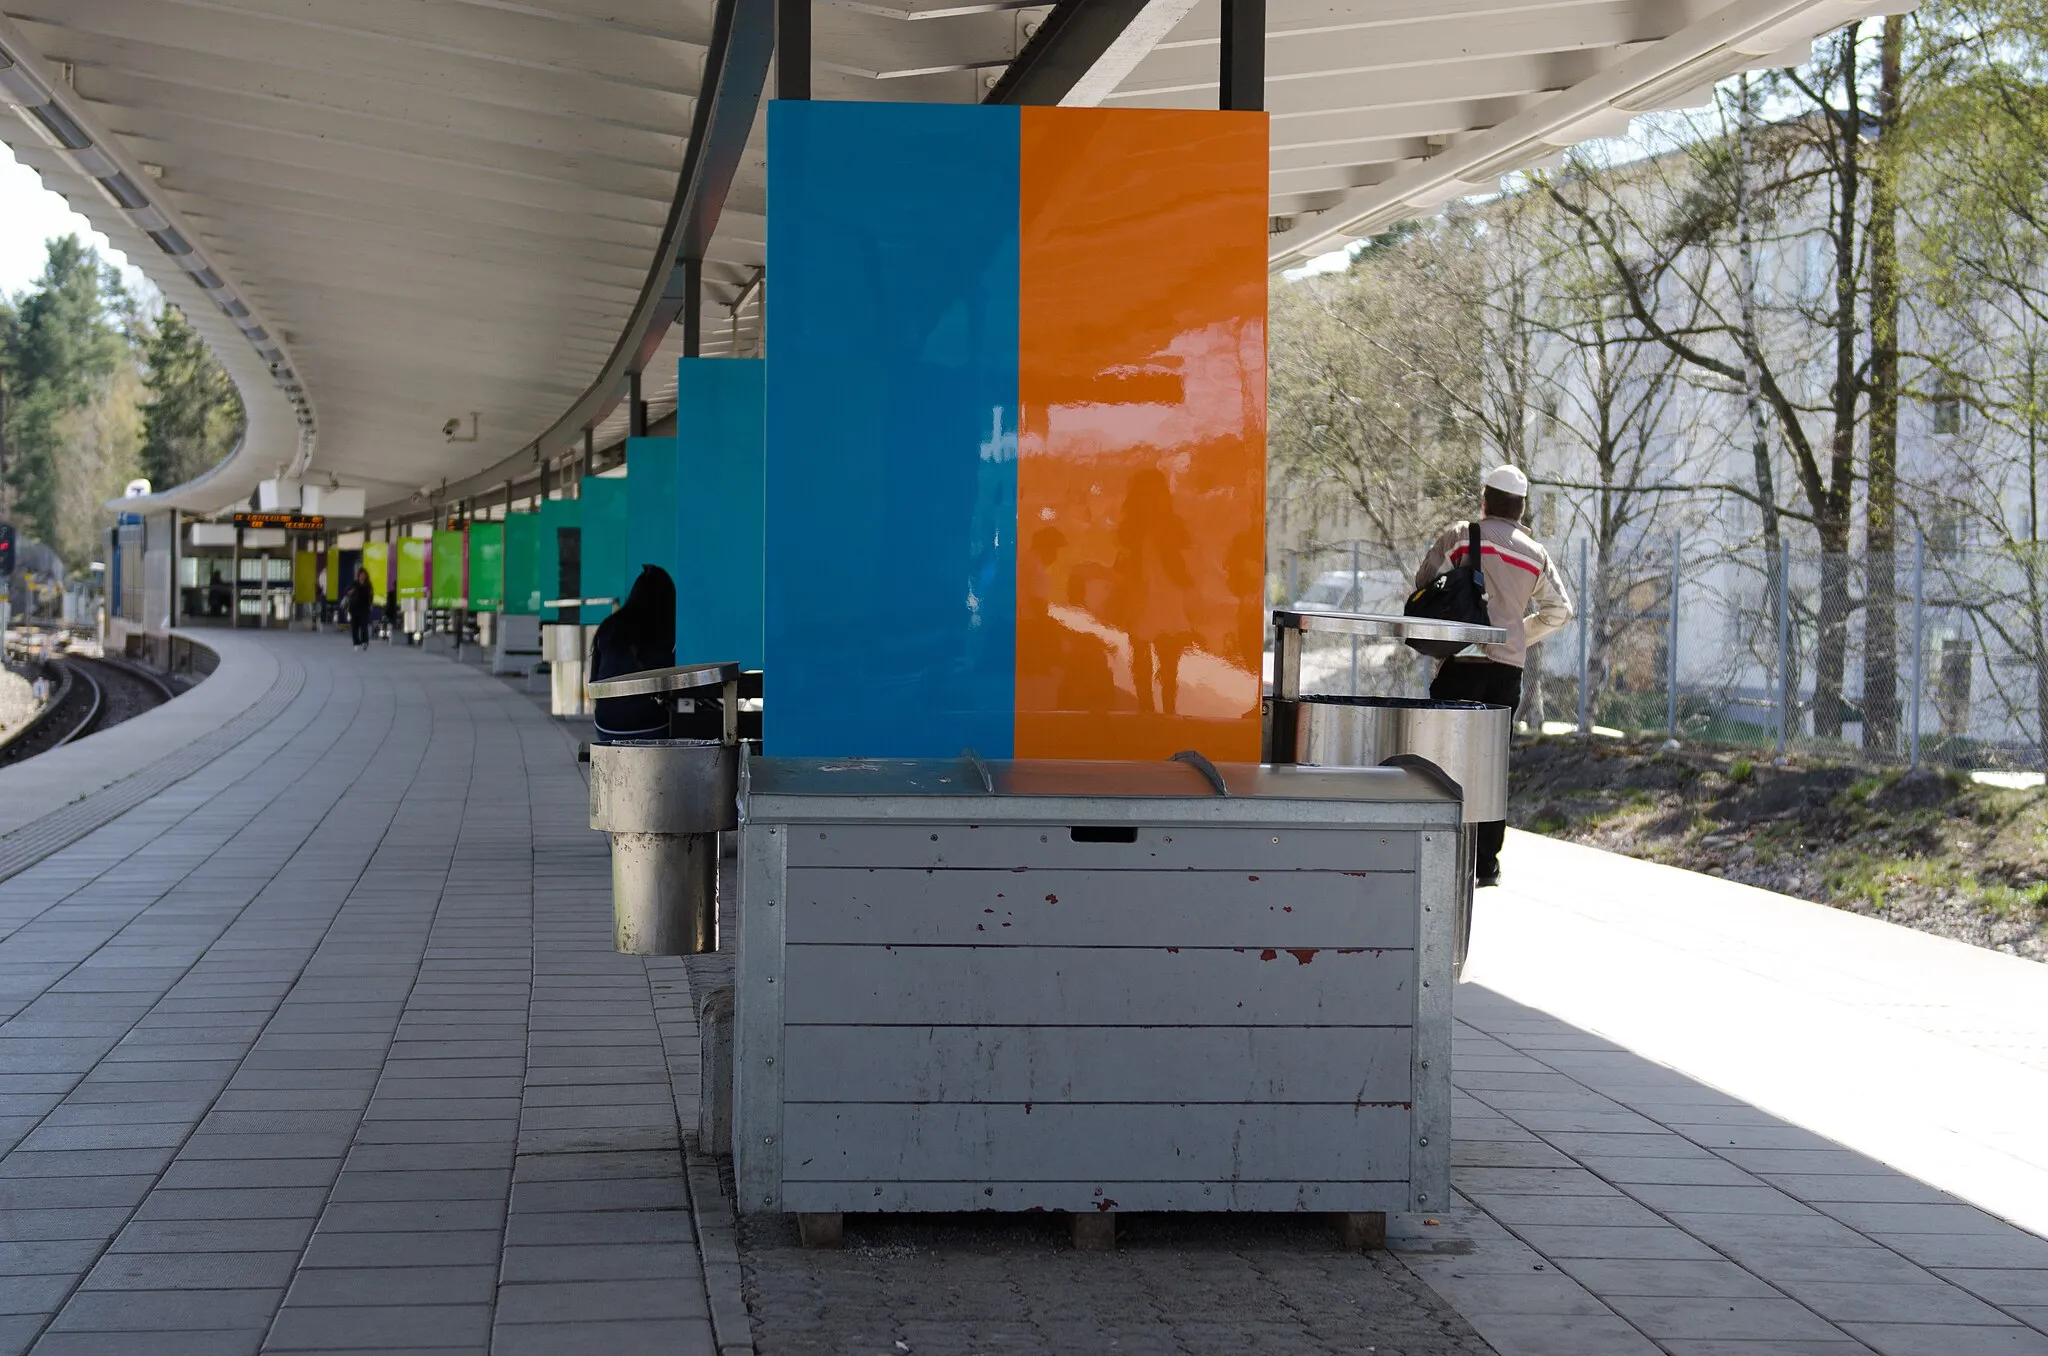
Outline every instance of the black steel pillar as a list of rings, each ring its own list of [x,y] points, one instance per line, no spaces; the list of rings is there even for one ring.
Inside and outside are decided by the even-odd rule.
[[[684,358],[701,357],[702,297],[702,259],[687,258],[682,261],[684,277],[684,293],[681,317]]]
[[[628,407],[628,432],[630,437],[644,437],[647,433],[647,417],[646,406],[642,398],[641,373],[636,370],[628,373],[629,386]],[[586,429],[586,475],[589,470],[588,442],[590,433]]]
[[[1220,79],[1219,108],[1224,110],[1259,111],[1264,109],[1266,0],[1222,0]]]
[[[583,440],[583,458],[577,494],[580,500],[581,479],[594,475],[595,454],[594,449],[594,428],[586,427]],[[636,374],[633,380],[635,402],[637,405],[638,379]]]
[[[811,30],[811,0],[775,0],[776,98],[790,100],[808,100],[811,96],[812,35]]]

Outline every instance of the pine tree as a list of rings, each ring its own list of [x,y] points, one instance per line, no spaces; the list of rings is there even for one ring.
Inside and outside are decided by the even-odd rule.
[[[126,295],[114,273],[74,235],[50,240],[45,268],[34,289],[18,300],[12,323],[0,337],[0,380],[7,387],[7,482],[14,491],[14,510],[36,537],[46,541],[56,538],[62,486],[65,417],[89,406],[127,357],[127,338],[117,320]]]
[[[144,340],[145,385],[149,394],[142,408],[143,423],[142,472],[158,488],[173,487],[205,471],[229,452],[242,426],[243,410],[232,381],[179,309],[167,305],[155,328]]]

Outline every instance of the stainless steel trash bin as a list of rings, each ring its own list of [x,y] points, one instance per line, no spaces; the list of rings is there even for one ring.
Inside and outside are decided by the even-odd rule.
[[[585,688],[586,660],[597,627],[571,623],[544,623],[542,627],[542,648],[550,671],[550,712],[557,717],[588,716],[592,710]]]
[[[1505,819],[1511,710],[1479,703],[1390,697],[1309,695],[1298,699],[1292,756],[1282,761],[1324,767],[1373,767],[1405,757],[1420,757],[1448,775],[1463,792],[1463,821],[1467,824]]]
[[[552,621],[542,623],[542,650],[550,671],[550,712],[558,718],[591,715],[591,699],[587,691],[588,663],[597,625],[568,621]],[[619,599],[606,598],[562,598],[544,600],[543,608],[580,617],[590,608],[614,608]]]
[[[615,948],[621,953],[641,955],[702,954],[716,949],[717,881],[720,831],[737,828],[738,746],[702,740],[646,740],[592,745],[590,752],[590,826],[611,835]]]
[[[1506,637],[1501,629],[1377,614],[1281,610],[1275,612],[1275,673],[1268,752],[1268,761],[1327,767],[1367,767],[1422,761],[1438,771],[1461,791],[1461,845],[1463,885],[1457,929],[1456,968],[1461,972],[1471,936],[1476,847],[1471,825],[1506,819],[1509,744],[1513,711],[1479,703],[1377,696],[1303,695],[1300,690],[1301,639],[1304,631],[1406,639],[1412,636],[1477,644],[1496,643]]]

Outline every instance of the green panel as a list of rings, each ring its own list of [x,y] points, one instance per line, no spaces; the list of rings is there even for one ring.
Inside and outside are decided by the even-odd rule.
[[[330,602],[338,601],[341,595],[342,553],[338,547],[332,547],[326,552],[326,579],[324,591],[325,599]]]
[[[381,606],[385,602],[387,593],[391,586],[391,560],[390,543],[383,541],[366,541],[362,551],[362,567],[369,573],[376,602]]]
[[[402,600],[422,600],[427,597],[426,572],[429,544],[426,539],[408,536],[397,541],[397,591]]]
[[[476,522],[468,528],[468,593],[470,609],[477,611],[498,611],[503,607],[505,590],[505,526],[500,522]]]
[[[565,596],[560,575],[560,562],[558,549],[559,533],[563,530],[577,530],[581,522],[581,505],[578,500],[544,500],[540,512],[540,525],[537,555],[539,565],[540,599],[543,603],[547,600]],[[573,618],[557,618],[551,610],[542,608],[543,620],[577,620]]]
[[[505,610],[509,613],[532,615],[539,613],[542,598],[539,549],[540,517],[538,513],[512,513],[504,521],[504,543],[503,572],[506,589]]]
[[[293,554],[293,600],[295,604],[309,605],[317,601],[318,587],[318,556],[314,551],[300,551]]]
[[[629,476],[608,474],[583,479],[580,490],[583,507],[581,547],[583,598],[612,598],[622,603],[634,573],[628,569]],[[614,608],[610,606],[586,607],[581,619],[585,625],[603,621]]]
[[[464,533],[459,530],[435,530],[432,539],[432,570],[430,578],[430,606],[437,608],[464,608],[467,604],[465,581],[465,548]]]

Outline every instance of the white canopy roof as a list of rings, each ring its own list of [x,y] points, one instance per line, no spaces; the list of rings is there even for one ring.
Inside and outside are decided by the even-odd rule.
[[[207,476],[147,502],[209,512],[246,499],[257,481],[284,472],[368,487],[372,513],[419,511],[439,493],[474,494],[568,452],[593,421],[602,445],[623,434],[622,373],[644,365],[650,406],[671,406],[681,327],[660,330],[675,303],[676,209],[699,99],[722,51],[712,0],[0,0],[0,104],[0,136],[188,313],[244,391],[251,422],[242,451]],[[1266,102],[1273,115],[1273,261],[1281,267],[1474,191],[1580,140],[1618,132],[1633,112],[1700,102],[1713,81],[1742,69],[1802,59],[1812,37],[1871,10],[1868,0],[1267,0]],[[1060,10],[988,0],[850,0],[812,5],[814,98],[977,102],[1028,76],[1024,99],[1146,107],[1216,106],[1221,0],[1067,0]],[[757,350],[765,231],[765,146],[758,104],[735,102],[750,127],[703,247],[703,353]],[[1097,22],[1093,45],[1069,22],[1076,13]]]

